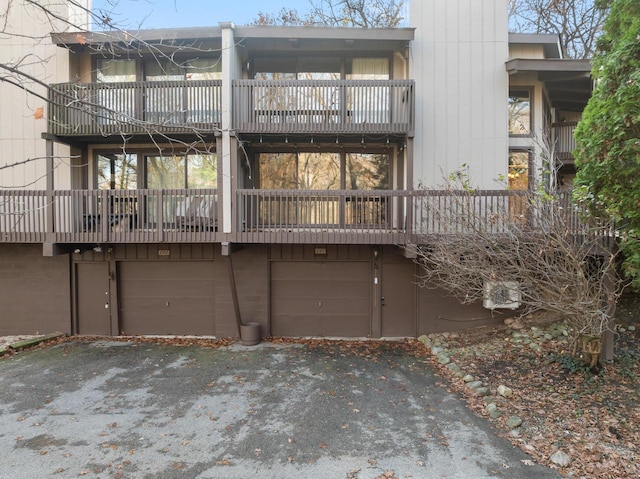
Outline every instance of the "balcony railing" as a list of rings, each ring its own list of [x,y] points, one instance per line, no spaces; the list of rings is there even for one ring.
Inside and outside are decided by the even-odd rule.
[[[436,240],[451,234],[471,234],[475,229],[468,221],[478,221],[492,234],[504,233],[516,223],[537,227],[534,222],[547,219],[543,212],[532,216],[530,198],[522,191],[481,191],[453,193],[449,191],[355,190],[237,190],[234,208],[234,231],[226,234],[218,233],[218,192],[214,189],[186,189],[182,190],[108,190],[0,191],[0,242],[9,243],[187,243],[228,241],[242,243],[400,244],[418,244]],[[577,209],[571,203],[569,193],[563,197],[560,211],[565,215],[564,224],[572,234],[585,234]],[[611,240],[615,237],[614,230],[597,233]]]
[[[38,191],[0,191],[0,242],[41,243],[47,241],[62,243],[107,243],[212,242],[217,241],[217,191],[213,189],[188,190],[57,190],[52,192]]]
[[[554,123],[552,126],[555,149],[555,155],[557,160],[573,160],[573,152],[576,147],[574,136],[574,132],[578,124],[577,120],[576,122],[570,122]]]
[[[239,226],[236,241],[241,242],[268,243],[343,243],[366,244],[396,244],[403,243],[405,239],[405,212],[409,192],[405,191],[374,190],[370,191],[341,190],[237,190],[237,197]]]
[[[315,133],[346,134],[350,133],[403,134],[411,132],[414,126],[414,82],[410,80],[235,80],[233,84],[234,126],[237,131],[245,133],[299,133],[308,134]]]
[[[194,80],[192,81],[168,81],[113,83],[68,83],[52,85],[49,94],[49,132],[59,136],[105,136],[115,134],[142,134],[151,132],[172,133],[180,133],[198,131],[210,131],[220,127],[221,119],[221,80]]]

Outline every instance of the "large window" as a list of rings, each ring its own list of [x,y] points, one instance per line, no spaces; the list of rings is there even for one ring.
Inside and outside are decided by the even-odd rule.
[[[373,153],[344,152],[302,152],[262,153],[258,154],[259,181],[261,189],[278,190],[301,189],[301,194],[285,193],[281,195],[276,193],[258,204],[258,221],[263,224],[280,225],[300,225],[304,224],[354,226],[380,225],[386,223],[387,213],[386,197],[358,191],[385,190],[389,188],[390,155],[385,152]]]
[[[530,136],[532,132],[531,90],[526,88],[520,89],[511,89],[509,93],[508,106],[509,134],[516,136]]]
[[[98,189],[135,189],[139,188],[150,189],[190,189],[217,188],[217,159],[216,154],[210,154],[146,155],[142,152],[130,153],[115,153],[101,152],[96,155],[97,175],[96,185]],[[142,167],[144,158],[144,172]]]
[[[383,190],[389,188],[389,175],[390,157],[388,153],[332,152],[290,152],[286,153],[259,153],[258,158],[260,188],[265,189],[335,190]]]
[[[159,156],[155,155],[145,157],[146,163],[146,184],[148,189],[182,189],[217,188],[216,154],[190,154],[186,155]]]

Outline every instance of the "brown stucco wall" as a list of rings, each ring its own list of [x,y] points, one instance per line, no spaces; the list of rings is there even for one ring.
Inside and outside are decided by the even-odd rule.
[[[68,255],[44,257],[42,251],[42,245],[8,245],[0,245],[0,335],[31,334],[38,333],[63,332],[69,334],[71,330],[70,270]]]

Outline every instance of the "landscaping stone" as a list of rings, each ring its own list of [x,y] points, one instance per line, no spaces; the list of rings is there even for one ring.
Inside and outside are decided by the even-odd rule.
[[[455,374],[461,373],[461,368],[455,363],[450,363],[446,365],[446,368],[450,371]]]
[[[472,381],[467,383],[467,386],[473,389],[476,389],[482,387],[484,385],[482,381]]]
[[[508,418],[506,424],[510,429],[513,429],[518,427],[522,425],[522,420],[519,416],[515,415]]]
[[[447,354],[446,356],[446,354],[442,352],[437,355],[437,359],[439,363],[445,365],[450,363],[452,361],[451,360]]]
[[[626,328],[630,331],[636,331],[636,327],[632,325],[631,325]]]
[[[485,397],[489,395],[490,393],[489,388],[485,387],[479,387],[481,388],[476,388],[475,391],[477,396]]]
[[[513,392],[512,389],[506,386],[502,385],[499,385],[497,391],[499,395],[507,398],[512,396]]]
[[[550,458],[551,462],[561,467],[567,467],[570,463],[571,462],[570,458],[567,454],[560,450],[559,450],[553,454]]]
[[[463,382],[468,383],[472,382],[476,379],[471,375],[467,374],[462,378]]]

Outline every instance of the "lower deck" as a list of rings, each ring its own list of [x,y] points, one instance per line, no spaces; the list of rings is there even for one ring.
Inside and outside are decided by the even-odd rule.
[[[196,335],[221,337],[238,336],[233,294],[234,285],[241,319],[260,323],[263,336],[370,337],[414,337],[424,334],[495,324],[505,318],[501,314],[484,309],[480,304],[463,305],[442,291],[417,286],[417,264],[403,256],[400,248],[394,246],[317,244],[313,245],[245,245],[225,257],[219,244],[142,244],[108,246],[52,257],[43,257],[40,245],[0,245],[0,307],[5,314],[0,322],[0,335],[60,331],[70,334],[95,335]]]

